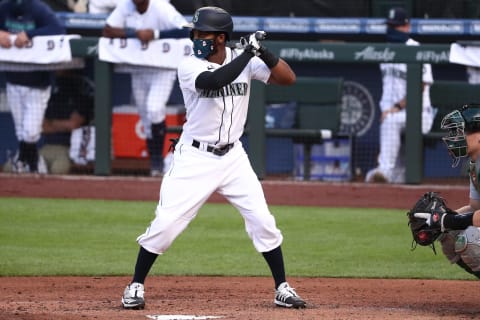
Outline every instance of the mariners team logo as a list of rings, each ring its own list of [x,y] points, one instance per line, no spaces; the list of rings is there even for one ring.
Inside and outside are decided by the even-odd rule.
[[[192,21],[194,23],[198,22],[199,17],[199,13],[201,13],[197,10],[194,15]]]
[[[369,130],[372,125],[375,115],[375,106],[371,95],[367,88],[357,82],[351,81],[345,81],[343,85],[342,101],[341,114],[340,133],[348,135],[362,136]]]

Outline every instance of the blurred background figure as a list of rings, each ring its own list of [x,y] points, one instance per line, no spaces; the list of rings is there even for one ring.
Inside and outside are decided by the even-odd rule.
[[[55,75],[55,79],[52,86],[52,92],[42,125],[42,134],[41,145],[39,153],[45,164],[48,173],[53,174],[67,174],[71,171],[72,163],[72,158],[70,154],[72,131],[81,127],[91,125],[93,121],[94,113],[94,87],[92,81],[82,74],[83,70],[69,69],[58,70]],[[4,165],[4,172],[10,172],[13,170],[11,160]]]
[[[72,131],[81,127],[91,125],[93,120],[94,110],[94,86],[90,79],[83,75],[81,70],[69,69],[71,70],[61,70],[57,72],[55,81],[43,124],[43,145],[40,150],[41,156],[45,159],[49,173],[54,174],[66,174],[70,172],[72,164],[72,160],[69,154],[71,145],[71,135]]]
[[[163,152],[166,127],[165,123],[167,103],[176,80],[176,70],[163,68],[140,68],[131,72],[132,90],[135,102],[145,131],[147,147],[150,158],[151,176],[161,176],[163,172]],[[152,0],[123,0],[108,17],[103,32],[103,37],[114,38],[136,38],[143,42],[147,42],[162,38],[188,38],[189,30],[182,28],[188,23],[185,19],[168,1]]]
[[[405,168],[401,156],[401,135],[405,128],[406,124],[406,113],[407,103],[406,99],[407,81],[407,65],[396,63],[381,63],[380,67],[382,74],[382,96],[380,102],[381,117],[380,130],[380,149],[378,159],[378,167],[370,170],[366,176],[366,182],[405,183]],[[398,43],[403,43],[407,45],[419,45],[419,43],[409,37],[410,31],[410,22],[406,12],[403,8],[392,8],[389,12],[387,22],[387,42]],[[422,73],[422,88],[423,92],[422,99],[422,133],[425,134],[429,132],[433,123],[434,111],[431,105],[430,96],[430,86],[433,82],[433,78],[431,65],[424,63]]]
[[[13,171],[19,173],[29,172],[34,173],[44,173],[45,169],[39,165],[40,160],[37,144],[40,138],[43,118],[51,92],[52,71],[35,71],[33,72],[6,72],[6,96],[8,105],[13,117],[17,139],[19,143],[18,152],[11,163]],[[9,48],[13,46],[20,48],[28,46],[34,36],[55,35],[64,34],[65,30],[61,22],[50,7],[39,0],[6,0],[0,4],[0,47]]]

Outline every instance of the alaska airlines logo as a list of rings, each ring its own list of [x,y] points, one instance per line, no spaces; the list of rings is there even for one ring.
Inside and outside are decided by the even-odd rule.
[[[395,58],[396,53],[388,48],[385,48],[385,49],[381,51],[379,50],[375,50],[375,47],[371,46],[367,47],[361,51],[357,52],[355,52],[355,60],[372,61],[382,61],[386,62],[391,61]]]
[[[340,132],[344,134],[360,136],[364,135],[370,128],[373,122],[375,115],[375,105],[372,97],[368,89],[359,83],[352,81],[345,81],[343,86],[341,114]]]
[[[246,83],[232,83],[228,85],[216,90],[206,90],[208,89],[202,90],[202,91],[200,96],[208,98],[214,98],[228,96],[246,96],[247,94],[248,84]]]
[[[443,62],[449,62],[449,51],[436,52],[434,51],[429,50],[427,51],[418,51],[416,54],[416,59],[417,61],[426,62],[432,62],[436,63]]]
[[[326,49],[318,50],[313,49],[309,48],[301,50],[297,48],[284,48],[280,50],[280,57],[284,59],[301,61],[308,60],[315,60],[313,61],[322,60],[335,60],[335,53]]]

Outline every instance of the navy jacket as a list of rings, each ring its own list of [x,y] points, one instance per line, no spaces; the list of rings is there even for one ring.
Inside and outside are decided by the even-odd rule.
[[[12,33],[19,33],[23,31],[31,38],[35,36],[48,35],[54,35],[65,34],[65,29],[61,22],[56,16],[54,11],[46,4],[39,0],[7,0],[0,3],[0,29]],[[33,87],[45,87],[51,84],[51,80],[52,72],[47,71],[33,72],[6,72],[6,81],[15,84]]]

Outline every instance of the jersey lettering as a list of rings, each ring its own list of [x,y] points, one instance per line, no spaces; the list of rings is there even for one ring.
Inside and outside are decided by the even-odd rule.
[[[5,22],[5,26],[7,30],[11,33],[19,33],[23,31],[27,31],[32,30],[36,28],[35,22],[33,21],[19,21],[7,19]]]
[[[204,89],[200,94],[201,97],[210,98],[214,98],[228,96],[246,96],[248,87],[248,83],[232,83],[219,89],[214,90]]]

